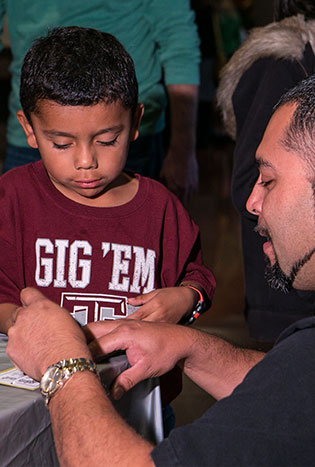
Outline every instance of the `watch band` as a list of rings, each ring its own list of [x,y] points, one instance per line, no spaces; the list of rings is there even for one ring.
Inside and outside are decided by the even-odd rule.
[[[48,367],[41,379],[40,386],[40,391],[44,399],[46,405],[47,407],[51,398],[59,389],[63,387],[66,382],[77,372],[89,371],[100,377],[95,363],[91,360],[83,358],[71,358],[67,360],[62,360]]]

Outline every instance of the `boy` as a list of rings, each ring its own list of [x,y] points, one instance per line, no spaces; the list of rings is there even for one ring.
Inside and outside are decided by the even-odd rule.
[[[30,147],[39,149],[42,160],[10,171],[1,177],[0,190],[0,245],[0,331],[6,332],[11,324],[11,313],[19,304],[19,292],[26,286],[37,287],[49,298],[67,309],[83,325],[91,321],[126,317],[130,311],[141,305],[140,309],[133,314],[133,318],[174,322],[189,319],[198,304],[198,313],[202,302],[210,306],[215,286],[213,275],[202,263],[198,229],[176,198],[157,182],[123,171],[127,156],[129,143],[137,138],[143,107],[138,101],[138,87],[132,60],[118,41],[111,35],[94,30],[76,27],[53,29],[46,37],[40,38],[26,54],[22,68],[20,94],[22,109],[16,114]]]

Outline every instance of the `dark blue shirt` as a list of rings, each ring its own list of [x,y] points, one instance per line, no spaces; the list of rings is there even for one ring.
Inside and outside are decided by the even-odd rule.
[[[267,353],[263,360],[250,370],[244,380],[233,392],[230,396],[219,401],[200,418],[193,423],[173,430],[167,438],[152,451],[152,458],[157,466],[208,466],[315,466],[315,317],[303,319],[292,325],[282,333],[273,349]]]

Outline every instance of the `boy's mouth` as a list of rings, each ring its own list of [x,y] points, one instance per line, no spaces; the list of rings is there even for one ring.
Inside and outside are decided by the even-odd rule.
[[[94,188],[98,187],[100,183],[100,179],[92,179],[90,180],[75,180],[74,183],[80,187],[83,188]]]

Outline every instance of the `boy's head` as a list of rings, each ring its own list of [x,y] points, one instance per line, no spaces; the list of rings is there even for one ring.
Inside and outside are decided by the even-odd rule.
[[[66,196],[80,203],[94,206],[119,205],[129,199],[125,191],[129,187],[122,172],[126,162],[130,142],[138,138],[138,130],[143,110],[142,104],[138,104],[138,87],[133,63],[131,58],[119,42],[111,35],[96,30],[77,27],[66,27],[53,29],[48,35],[37,40],[26,55],[22,67],[20,96],[23,110],[17,111],[17,117],[24,130],[28,144],[33,148],[39,149],[43,163],[54,186]],[[110,194],[112,187],[116,187],[115,196]],[[117,189],[122,185],[126,189]]]
[[[56,28],[52,30],[44,37],[38,39],[27,53],[24,59],[21,75],[20,90],[20,97],[22,108],[27,119],[31,124],[31,113],[36,113],[38,103],[43,100],[53,101],[61,105],[72,106],[89,106],[100,102],[109,103],[120,102],[123,107],[131,110],[131,116],[135,113],[138,101],[138,86],[133,61],[129,55],[115,37],[109,34],[92,29],[77,27],[73,26]]]

